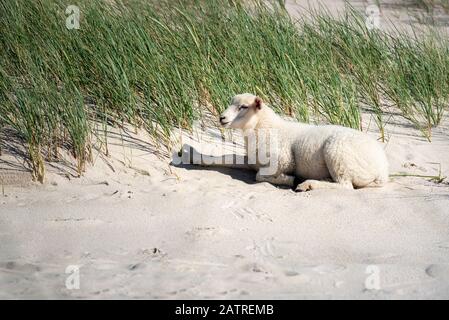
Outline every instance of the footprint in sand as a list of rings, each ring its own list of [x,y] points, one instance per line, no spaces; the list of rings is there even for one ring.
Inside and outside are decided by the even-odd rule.
[[[255,210],[251,208],[233,208],[233,209],[229,211],[236,217],[240,219],[250,219],[265,222],[273,222],[273,220],[271,216],[264,212],[260,210]]]
[[[166,253],[162,250],[158,248],[154,247],[155,248],[147,249],[141,249],[138,253],[142,255],[146,258],[155,259],[161,259],[167,256],[167,253]]]
[[[206,237],[213,237],[217,235],[228,235],[232,233],[228,230],[223,228],[217,227],[195,227],[185,233],[187,237],[191,239],[192,240],[194,240]]]
[[[249,219],[266,222],[273,222],[273,218],[267,213],[262,210],[255,210],[248,206],[244,206],[244,203],[242,203],[242,200],[252,200],[257,198],[256,193],[252,192],[248,192],[242,198],[241,194],[235,194],[235,198],[239,198],[239,201],[232,201],[220,207],[228,212],[229,212],[235,217],[239,219]]]
[[[237,296],[245,296],[250,294],[249,292],[245,290],[241,290],[234,288],[232,289],[219,292],[218,291],[218,296],[222,298],[223,299],[228,299]]]
[[[51,220],[46,220],[48,221],[58,223],[76,223],[81,224],[96,225],[100,225],[106,223],[106,221],[98,219],[93,218],[75,217],[58,217]]]
[[[24,263],[13,261],[10,261],[0,264],[0,269],[2,269],[5,271],[24,273],[30,274],[31,273],[40,272],[41,268],[37,265],[29,263]]]
[[[145,263],[139,263],[141,262],[137,263],[136,263],[128,265],[127,268],[130,271],[134,271],[136,270],[145,268]]]
[[[299,275],[299,273],[293,270],[288,270],[284,272],[284,275],[287,277],[294,277]]]
[[[436,279],[445,281],[449,281],[449,264],[430,264],[425,270],[426,274],[431,277]]]
[[[247,250],[254,251],[254,255],[255,257],[264,258],[282,258],[282,256],[276,253],[276,249],[273,243],[276,240],[273,238],[269,238],[258,243],[254,242],[251,246],[247,247]]]

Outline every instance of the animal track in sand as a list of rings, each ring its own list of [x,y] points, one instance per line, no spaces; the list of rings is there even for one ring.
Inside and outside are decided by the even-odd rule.
[[[403,163],[402,167],[405,168],[410,169],[414,169],[424,172],[428,171],[424,168],[425,167],[419,166],[416,164],[412,162],[407,162]]]
[[[249,219],[267,222],[273,222],[273,218],[267,213],[261,210],[255,210],[248,206],[249,204],[242,203],[242,200],[251,200],[256,199],[256,193],[250,192],[242,197],[239,193],[233,194],[234,197],[239,199],[239,201],[231,201],[226,204],[221,206],[221,208],[230,213],[237,218],[242,219],[251,218]]]
[[[97,225],[106,223],[106,221],[94,218],[74,217],[68,217],[66,218],[60,217],[49,220],[46,221],[60,223],[60,222],[65,223],[86,223],[90,225]]]
[[[168,255],[162,250],[158,248],[155,247],[151,249],[141,249],[139,253],[147,257],[154,258],[162,258]]]
[[[445,281],[449,281],[449,264],[430,264],[425,270],[426,274],[431,277],[436,279]]]
[[[193,240],[205,237],[210,237],[218,235],[225,235],[230,234],[232,233],[228,230],[218,227],[195,227],[185,233],[187,237],[188,237]]]
[[[29,274],[31,273],[40,272],[41,268],[37,265],[29,263],[24,262],[24,263],[13,261],[7,261],[7,262],[0,264],[0,270],[8,272],[12,272],[25,273]]]
[[[67,203],[69,203],[81,201],[87,201],[96,200],[100,198],[101,196],[97,194],[86,194],[82,195],[74,195],[64,201]]]
[[[238,296],[245,295],[249,295],[249,292],[244,290],[240,290],[235,288],[232,289],[219,292],[218,291],[218,296],[224,299],[228,299],[233,297],[237,295]]]
[[[266,269],[263,265],[256,263],[252,263],[246,267],[249,271],[257,273],[263,273],[267,274],[272,273]]]
[[[253,241],[253,245],[247,247],[246,249],[252,251],[253,251],[254,256],[257,258],[283,258],[283,256],[278,254],[277,255],[276,249],[273,243],[275,239],[274,238],[271,238],[263,240],[260,242]]]
[[[264,222],[273,222],[273,220],[271,216],[264,212],[260,210],[257,210],[257,211],[253,209],[248,207],[245,208],[239,207],[235,208],[233,208],[229,211],[237,218],[242,219],[247,219],[247,218]]]
[[[295,271],[291,270],[288,270],[284,272],[284,275],[287,277],[294,277],[299,275],[299,273]]]
[[[138,262],[140,263],[136,263],[128,265],[127,269],[130,271],[134,271],[138,269],[142,269],[146,267],[145,263]]]

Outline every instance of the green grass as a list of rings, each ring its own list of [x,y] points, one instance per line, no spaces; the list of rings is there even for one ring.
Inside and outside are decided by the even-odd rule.
[[[364,18],[349,7],[345,16],[336,19],[323,12],[314,12],[308,20],[294,20],[285,11],[281,0],[268,7],[259,1],[219,0],[161,1],[135,0],[121,1],[77,0],[82,13],[79,30],[68,30],[65,26],[65,8],[72,3],[60,0],[0,1],[0,127],[13,127],[27,144],[35,178],[42,181],[44,176],[44,162],[57,160],[61,149],[69,149],[77,160],[79,175],[85,170],[85,165],[91,158],[91,141],[98,123],[104,128],[108,125],[121,126],[127,123],[146,130],[156,139],[167,145],[173,127],[188,128],[206,107],[216,115],[225,108],[235,93],[252,92],[263,97],[278,111],[306,122],[318,118],[327,122],[361,129],[361,108],[368,108],[374,115],[383,139],[385,105],[396,108],[430,139],[432,126],[438,125],[448,107],[449,87],[449,49],[447,37],[429,31],[414,37],[398,32],[392,34],[366,30]],[[99,137],[105,142],[103,151],[107,153],[107,137],[105,133]]]

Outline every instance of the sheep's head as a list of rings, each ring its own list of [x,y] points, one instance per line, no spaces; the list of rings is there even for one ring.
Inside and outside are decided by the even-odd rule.
[[[261,98],[251,94],[246,93],[237,95],[232,98],[230,106],[220,115],[220,124],[224,127],[238,129],[254,129],[258,122],[258,117],[257,113],[262,109],[263,105]]]

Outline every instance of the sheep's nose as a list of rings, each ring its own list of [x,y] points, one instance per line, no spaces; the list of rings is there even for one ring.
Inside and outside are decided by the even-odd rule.
[[[225,116],[220,116],[219,120],[220,118],[220,121],[227,119],[226,118]]]

